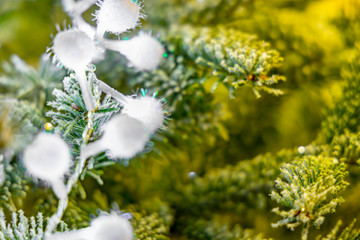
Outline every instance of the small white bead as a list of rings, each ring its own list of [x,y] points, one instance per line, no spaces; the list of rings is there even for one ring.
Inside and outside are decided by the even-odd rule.
[[[190,179],[195,179],[197,177],[197,173],[195,172],[190,172],[189,171],[188,176]]]
[[[306,150],[307,149],[303,146],[299,146],[301,147],[298,147],[298,153],[300,154],[304,154]]]
[[[74,70],[85,69],[86,65],[90,63],[95,53],[95,45],[92,39],[84,32],[80,30],[74,29],[69,29],[71,30],[66,30],[57,34],[54,39],[54,43],[52,48],[55,55],[58,60],[63,65],[67,68]]]

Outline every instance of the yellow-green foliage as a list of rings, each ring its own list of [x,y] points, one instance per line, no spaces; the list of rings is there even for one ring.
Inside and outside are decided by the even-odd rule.
[[[219,28],[213,27],[211,28],[207,27],[198,28],[186,25],[184,26],[172,26],[170,32],[166,34],[170,44],[169,48],[174,50],[175,54],[181,54],[187,56],[194,61],[196,65],[202,68],[202,72],[199,76],[209,78],[214,77],[218,83],[223,83],[231,89],[236,89],[244,85],[252,88],[257,97],[261,96],[259,91],[264,91],[276,96],[282,94],[282,91],[268,87],[286,79],[282,76],[274,74],[269,74],[270,70],[274,71],[274,68],[279,67],[282,60],[279,56],[278,52],[270,49],[267,43],[258,40],[253,36],[240,32],[235,29],[220,27]]]
[[[324,237],[321,236],[321,235],[316,238],[318,240],[334,240],[338,239],[345,240],[355,240],[360,238],[360,231],[359,229],[355,229],[354,226],[356,222],[356,220],[355,220],[341,232],[340,233],[339,229],[342,224],[342,222],[340,219],[338,222],[329,234]]]
[[[343,133],[352,132],[357,132],[359,129],[359,124],[358,120],[359,112],[359,105],[360,99],[358,94],[360,87],[360,63],[358,60],[358,55],[356,55],[352,61],[349,67],[343,69],[342,73],[343,81],[345,82],[345,86],[343,88],[342,98],[335,103],[335,107],[328,111],[322,123],[323,135],[324,141],[329,142],[335,136],[337,136]]]
[[[137,88],[146,88],[166,98],[171,117],[165,130],[155,136],[149,147],[152,151],[128,162],[114,163],[101,154],[91,160],[73,192],[63,219],[70,228],[86,227],[98,209],[108,211],[115,202],[122,211],[133,213],[132,221],[136,239],[286,239],[304,239],[347,240],[359,239],[358,225],[352,219],[360,217],[359,199],[360,119],[360,57],[358,45],[360,41],[360,8],[358,0],[286,1],[253,0],[249,1],[227,0],[208,1],[146,0],[144,4],[148,18],[143,28],[158,33],[167,50],[161,66],[152,72],[141,73],[127,67],[127,60],[115,54],[108,54],[103,62],[97,65],[96,76],[128,95]],[[61,22],[64,17],[58,1],[21,1],[1,0],[0,5],[0,58],[7,61],[11,54],[16,54],[34,65],[50,40],[49,33],[53,31],[55,22]],[[55,85],[61,88],[62,72],[34,70],[13,57],[12,63],[3,65],[0,81],[1,96],[17,98],[14,105],[21,116],[33,116],[34,122],[8,116],[8,108],[1,112],[2,128],[13,126],[0,134],[5,139],[17,139],[16,134],[24,122],[29,129],[41,130],[47,108],[45,101],[53,98],[50,93]],[[9,165],[5,167],[6,179],[1,189],[0,203],[6,212],[22,208],[32,215],[41,210],[46,218],[55,211],[57,202],[51,190],[29,181],[21,164],[21,155],[16,153]],[[78,152],[76,139],[80,138],[88,120],[82,108],[82,101],[72,89],[64,90],[51,105],[60,111],[48,113],[59,131],[75,146],[74,157]],[[100,121],[106,121],[106,112],[115,112],[120,109],[106,97],[96,116],[92,140],[98,138]],[[273,222],[278,222],[277,226],[297,227],[294,232],[284,228],[271,228]],[[9,141],[1,139],[1,147],[8,149]],[[43,112],[39,114],[32,110],[34,105]],[[297,150],[301,144],[305,147],[305,153]],[[277,215],[270,211],[279,207],[285,210],[276,210]],[[229,99],[229,90],[235,98]],[[309,228],[314,225],[321,229]]]
[[[345,189],[348,183],[343,180],[347,174],[345,164],[340,162],[334,158],[330,158],[307,156],[290,164],[286,164],[281,167],[281,173],[284,180],[279,178],[276,181],[276,185],[281,191],[280,193],[273,191],[270,196],[280,204],[287,208],[285,211],[275,207],[272,211],[284,218],[272,226],[276,227],[285,226],[292,230],[302,224],[306,226],[304,230],[308,231],[309,226],[313,225],[318,228],[324,221],[324,215],[335,212],[337,206],[345,200],[339,196],[339,192]]]

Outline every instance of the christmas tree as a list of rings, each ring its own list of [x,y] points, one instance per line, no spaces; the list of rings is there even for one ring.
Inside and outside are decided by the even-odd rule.
[[[0,240],[50,239],[88,240],[167,239],[288,239],[349,240],[360,239],[358,192],[360,153],[360,2],[356,0],[282,1],[248,0],[149,0],[145,1],[131,0],[1,0],[0,5],[0,57],[2,61],[0,73]]]

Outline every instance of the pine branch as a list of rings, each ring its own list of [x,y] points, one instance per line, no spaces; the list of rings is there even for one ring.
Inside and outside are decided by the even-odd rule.
[[[42,126],[43,122],[42,114],[35,106],[24,101],[20,101],[13,99],[0,98],[0,152],[5,152],[9,150],[18,151],[23,149],[23,147],[31,141],[32,137],[38,130]]]
[[[33,135],[37,133],[44,121],[39,110],[26,102],[22,102],[14,99],[0,99],[0,177],[0,183],[1,187],[0,192],[1,196],[0,205],[5,209],[15,211],[21,204],[22,200],[26,195],[29,188],[29,183],[28,179],[24,178],[25,172],[22,166],[16,160],[18,158],[13,156],[23,149],[25,145],[31,142]]]
[[[322,123],[322,132],[319,136],[319,141],[329,142],[335,137],[347,132],[351,133],[360,131],[359,125],[360,103],[360,98],[359,94],[360,90],[360,64],[357,57],[360,51],[358,48],[356,56],[353,57],[347,68],[342,71],[342,76],[345,84],[343,88],[341,97],[334,105],[334,107],[328,110]]]
[[[219,224],[214,221],[209,221],[201,219],[186,219],[187,225],[183,230],[183,234],[185,234],[189,239],[208,240],[266,240],[262,236],[262,234],[258,234],[254,233],[251,229],[243,229],[237,225],[232,229],[230,230],[227,225],[224,225],[224,223]]]
[[[81,143],[80,139],[84,139],[87,142],[92,142],[98,139],[100,134],[100,126],[107,122],[113,114],[120,111],[119,103],[112,100],[110,94],[101,99],[101,93],[95,84],[93,84],[93,92],[97,106],[93,116],[92,128],[87,130],[91,133],[87,136],[83,136],[84,131],[89,127],[87,111],[81,95],[81,91],[74,74],[72,76],[64,78],[64,91],[56,89],[53,92],[56,97],[55,101],[49,103],[49,105],[58,111],[48,111],[47,116],[52,118],[52,120],[55,126],[55,131],[63,136],[68,142],[72,143],[74,147],[73,152],[74,156],[79,156]],[[106,166],[106,162],[114,162],[103,158],[105,157],[99,155],[98,162],[94,158],[88,168],[94,168],[95,163],[97,169],[100,163]],[[92,82],[96,78],[93,72],[89,72],[89,78]]]
[[[12,220],[11,224],[6,222],[4,213],[0,208],[0,239],[3,240],[43,240],[44,222],[45,220],[41,212],[39,212],[36,217],[33,216],[29,219],[25,216],[23,211],[21,209],[17,212],[12,212]],[[59,226],[59,230],[62,232],[68,230],[67,226],[64,222],[60,222]]]
[[[329,158],[310,156],[306,156],[301,159],[295,161],[291,164],[285,164],[281,169],[284,180],[278,178],[275,183],[281,191],[280,193],[273,191],[270,195],[274,200],[289,210],[281,210],[275,207],[272,211],[284,218],[271,226],[276,227],[285,226],[292,230],[301,225],[303,225],[302,239],[307,239],[308,231],[309,227],[313,225],[318,229],[325,219],[324,215],[334,212],[337,206],[345,200],[339,194],[348,184],[344,179],[348,173],[347,172],[344,164],[333,158]]]
[[[130,80],[131,86],[142,86],[148,89],[157,90],[159,94],[166,99],[167,109],[172,113],[171,118],[178,120],[182,118],[189,118],[193,119],[199,117],[199,115],[205,114],[213,109],[211,102],[213,98],[212,98],[211,94],[206,91],[203,85],[205,78],[203,78],[197,73],[197,69],[191,64],[187,64],[182,56],[176,56],[173,54],[169,54],[162,65],[157,69],[151,72],[144,72],[135,77]]]
[[[340,228],[341,224],[342,226],[342,222],[340,219],[336,225],[326,237],[319,236],[315,239],[320,240],[355,240],[360,238],[360,229],[354,227],[356,220],[355,220],[341,232],[339,232]]]
[[[131,214],[134,217],[130,220],[134,228],[134,232],[135,238],[137,240],[144,240],[148,239],[161,240],[166,240],[171,239],[167,236],[169,235],[169,227],[160,216],[156,213],[148,214],[145,212],[136,212],[132,211]]]
[[[189,213],[190,215],[199,214],[205,214],[204,209],[216,209],[216,211],[234,211],[234,203],[242,202],[248,207],[259,207],[263,206],[263,199],[270,193],[273,188],[273,179],[277,177],[280,173],[279,168],[282,163],[289,162],[295,157],[299,155],[296,151],[284,150],[274,154],[261,155],[251,160],[242,161],[235,166],[229,166],[223,169],[218,169],[205,175],[204,177],[195,179],[193,183],[182,189],[177,190],[182,194],[176,200],[176,204],[182,214]]]
[[[286,79],[282,76],[271,73],[275,68],[279,67],[282,60],[277,51],[270,49],[268,44],[262,41],[259,41],[253,36],[245,34],[234,29],[222,27],[210,28],[198,28],[187,26],[172,26],[172,31],[166,36],[167,40],[173,44],[175,54],[181,54],[191,59],[196,65],[200,67],[202,77],[206,78],[215,77],[219,83],[223,83],[231,92],[236,89],[242,86],[251,87],[257,97],[261,96],[260,92],[263,91],[276,96],[281,95],[283,91],[275,89],[271,86]]]
[[[0,93],[7,98],[14,98],[28,101],[37,106],[40,110],[44,109],[46,102],[52,98],[51,91],[56,87],[60,87],[60,80],[65,76],[65,71],[58,68],[52,63],[50,61],[48,57],[44,54],[41,59],[39,69],[35,69],[27,64],[16,55],[11,55],[11,63],[4,62],[2,67],[4,71],[4,74],[0,76]]]
[[[335,136],[332,141],[329,145],[329,150],[330,154],[329,155],[334,157],[338,159],[340,162],[344,162],[348,164],[350,166],[349,167],[353,165],[357,166],[360,162],[359,163],[360,155],[360,134],[358,133],[346,133],[348,134],[343,134],[339,136]]]

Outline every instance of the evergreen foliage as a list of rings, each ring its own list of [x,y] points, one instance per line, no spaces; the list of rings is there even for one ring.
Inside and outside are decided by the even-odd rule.
[[[272,226],[276,227],[285,226],[293,230],[300,225],[303,225],[302,239],[307,239],[308,228],[313,225],[318,228],[324,221],[324,215],[335,212],[335,208],[345,200],[338,195],[349,184],[343,180],[347,174],[345,170],[345,164],[341,163],[336,159],[332,158],[315,157],[309,156],[301,159],[291,164],[284,165],[281,169],[281,173],[285,180],[279,179],[276,180],[277,187],[281,190],[280,194],[274,191],[271,193],[271,197],[280,204],[291,209],[282,211],[278,208],[274,208],[272,211],[284,218]]]
[[[5,76],[0,76],[0,86],[3,97],[11,98],[15,98],[19,100],[25,100],[34,104],[37,108],[42,109],[52,97],[51,93],[53,89],[60,86],[59,82],[65,75],[64,71],[55,67],[55,65],[51,63],[48,57],[44,54],[41,59],[39,69],[35,69],[27,64],[16,55],[11,55],[11,63],[5,62],[2,67]]]
[[[206,220],[198,219],[193,222],[190,220],[186,220],[191,223],[184,229],[184,233],[191,239],[204,239],[211,240],[209,239],[223,240],[221,239],[228,240],[236,240],[234,239],[241,240],[265,240],[261,234],[256,234],[251,230],[247,229],[243,230],[240,226],[236,226],[230,231],[226,225],[219,224],[215,222],[210,222],[210,223]]]
[[[344,69],[343,68],[342,77],[344,80],[344,84],[342,97],[336,102],[334,108],[330,109],[322,123],[324,141],[329,142],[334,136],[338,136],[343,133],[350,132],[358,132],[358,125],[357,118],[359,109],[358,100],[358,92],[360,77],[359,73],[360,69],[360,65],[358,61],[354,60],[348,65],[348,67]]]
[[[44,224],[45,220],[43,216],[40,212],[35,217],[33,216],[29,219],[25,216],[23,211],[21,210],[12,213],[12,219],[11,223],[7,223],[5,219],[4,212],[0,209],[0,239],[3,240],[42,240],[43,238]],[[68,231],[67,225],[61,221],[59,231]]]
[[[37,69],[14,55],[2,65],[0,80],[0,168],[2,179],[0,204],[7,216],[12,214],[20,220],[5,224],[4,214],[0,212],[1,239],[42,239],[44,219],[51,216],[57,209],[57,197],[39,181],[31,182],[22,164],[22,151],[38,132],[43,132],[46,121],[51,121],[54,127],[48,131],[60,134],[70,146],[75,170],[80,169],[80,151],[82,147],[101,138],[102,126],[115,114],[120,112],[123,106],[98,88],[99,78],[119,91],[128,93],[143,88],[164,98],[171,117],[164,130],[154,135],[152,141],[148,143],[144,154],[132,160],[113,161],[102,152],[88,159],[69,197],[68,205],[62,219],[70,229],[86,228],[99,210],[108,211],[114,203],[131,216],[135,239],[283,239],[354,240],[360,238],[358,225],[352,219],[360,217],[358,204],[360,155],[359,112],[359,31],[360,19],[359,4],[357,0],[315,1],[248,1],[224,0],[208,1],[150,0],[144,2],[144,11],[148,16],[143,28],[156,34],[167,50],[158,69],[146,72],[138,72],[127,59],[114,53],[107,53],[104,61],[87,67],[86,72],[96,107],[92,113],[87,111],[76,75],[53,65],[44,56]],[[21,22],[28,18],[51,24],[64,18],[58,1],[15,1],[5,0],[0,2],[0,34],[0,57],[8,56],[16,49],[24,49],[15,53],[34,65],[34,58],[25,47],[34,45],[43,52],[49,41],[49,27],[41,28],[46,34],[43,41],[33,22],[26,32],[33,32],[37,39],[31,42],[25,37],[20,48],[15,47],[19,40],[13,40],[8,33],[9,25],[21,32],[13,23],[14,17],[22,14],[21,9],[29,9],[29,16],[23,14]],[[45,217],[27,219],[19,208],[34,217],[39,210]],[[35,16],[35,5],[47,11]],[[92,8],[83,15],[88,20]],[[124,33],[119,38],[124,39],[132,34]]]
[[[206,79],[214,77],[217,83],[223,83],[232,91],[243,85],[248,86],[252,88],[257,97],[261,96],[259,91],[264,91],[276,96],[283,93],[279,90],[270,88],[269,86],[284,80],[284,77],[273,74],[269,74],[269,71],[279,66],[282,59],[276,51],[269,49],[269,45],[264,42],[259,41],[253,36],[248,35],[230,28],[199,28],[187,26],[176,27],[176,25],[171,27],[171,32],[167,34],[168,41],[172,43],[171,47],[175,53],[183,55],[194,61],[196,65],[202,68],[203,73],[199,74],[201,79],[205,74]],[[212,88],[215,90],[216,85]]]
[[[360,236],[360,230],[353,227],[356,222],[356,220],[355,219],[352,223],[340,232],[339,230],[342,223],[343,222],[339,221],[338,222],[334,228],[326,237],[319,236],[318,235],[317,240],[333,240],[337,239],[348,240],[354,240],[359,238]]]

